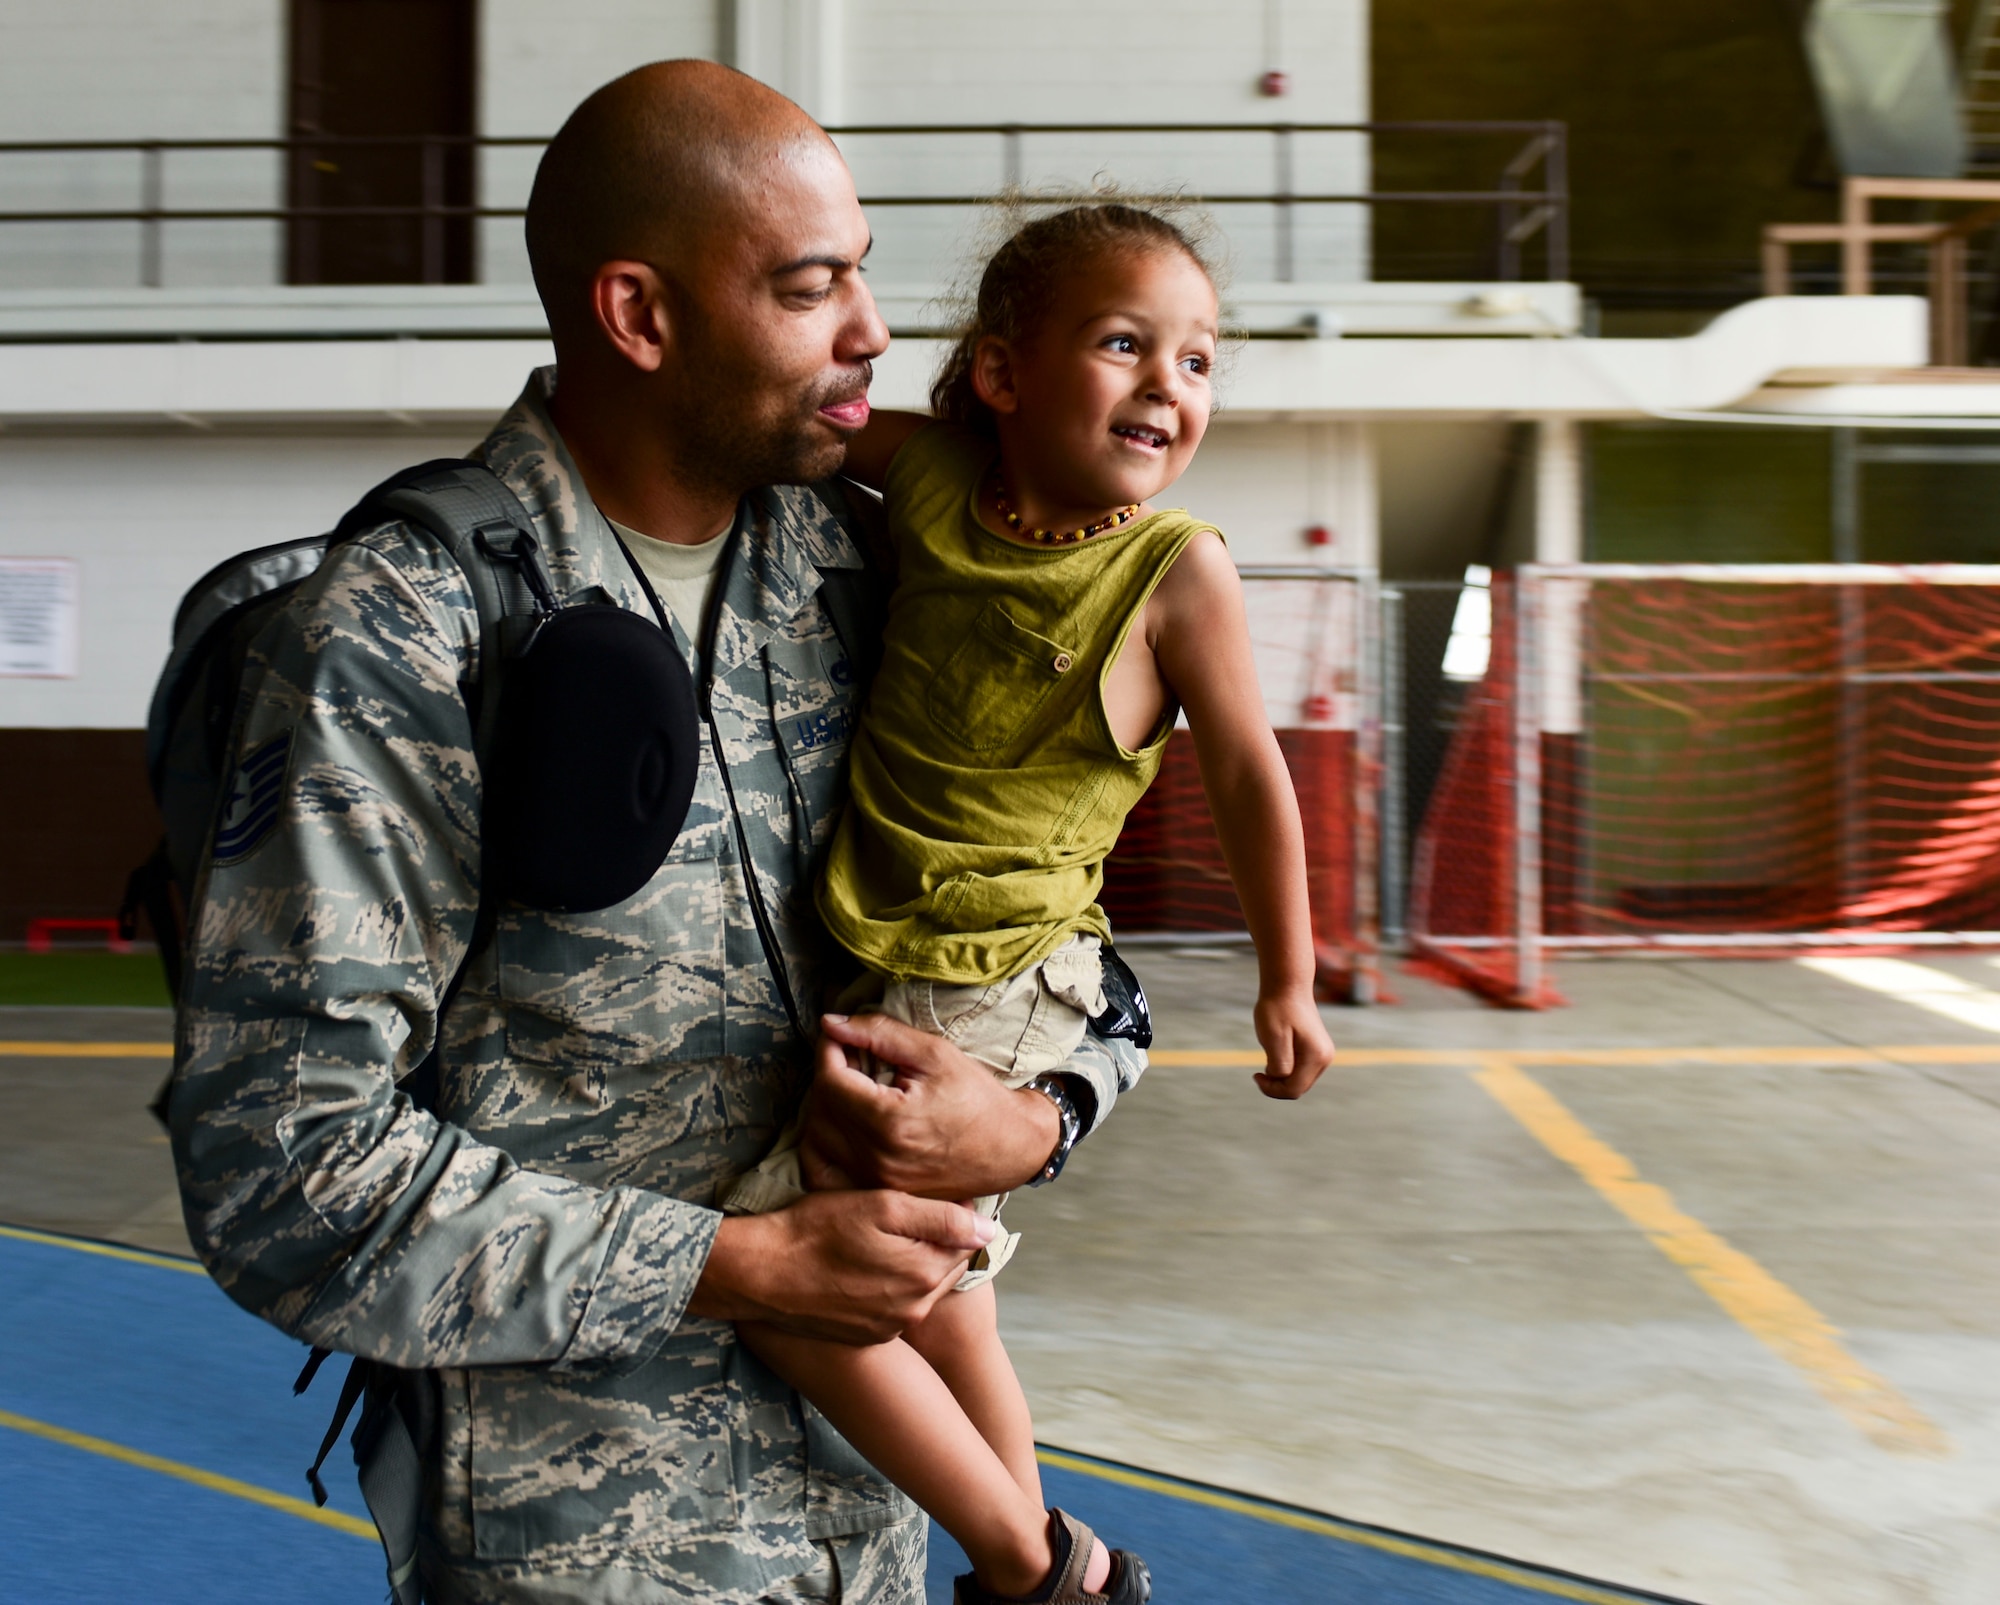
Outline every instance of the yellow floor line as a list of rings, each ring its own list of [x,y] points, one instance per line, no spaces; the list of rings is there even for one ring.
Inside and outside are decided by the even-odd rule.
[[[174,1050],[171,1042],[145,1041],[117,1042],[49,1042],[6,1040],[0,1042],[0,1057],[171,1059]]]
[[[255,1485],[31,1418],[0,1410],[0,1426],[139,1468],[148,1470],[326,1526],[359,1537],[376,1538],[376,1530],[369,1522]]]
[[[1224,1067],[1247,1066],[1262,1067],[1266,1059],[1262,1051],[1226,1050],[1181,1050],[1153,1049],[1148,1052],[1149,1064],[1155,1066]],[[1344,1056],[1337,1056],[1336,1062],[1343,1062]]]
[[[1876,1050],[1884,1057],[1897,1062],[1915,1065],[1929,1064],[1939,1065],[1980,1064],[2000,1063],[2000,1044],[1948,1044],[1918,1046],[1886,1047]]]
[[[183,1272],[199,1276],[207,1276],[206,1270],[196,1262],[172,1256],[15,1227],[0,1226],[0,1237]]]
[[[1430,1546],[1422,1542],[1360,1528],[1329,1518],[1272,1506],[1216,1490],[1194,1487],[1127,1468],[1105,1465],[1038,1446],[1036,1458],[1041,1464],[1124,1486],[1335,1539],[1442,1568],[1501,1581],[1519,1588],[1594,1605],[1632,1605],[1632,1595],[1609,1591],[1579,1582],[1538,1574],[1497,1561]]]
[[[1755,1066],[1831,1066],[1878,1065],[1896,1050],[1877,1047],[1830,1044],[1822,1046],[1627,1048],[1513,1050],[1496,1055],[1519,1065],[1562,1066],[1648,1067],[1682,1063]],[[2000,1047],[1988,1055],[2000,1061]],[[1494,1055],[1481,1053],[1474,1056],[1482,1061]]]
[[[1066,1455],[1060,1451],[1037,1448],[1037,1457],[1043,1464],[1423,1561],[1429,1564],[1502,1580],[1525,1588],[1594,1605],[1628,1605],[1630,1597],[1521,1571],[1505,1564],[1432,1548],[1417,1541],[1357,1529],[1332,1519],[1292,1511]],[[1,1410],[0,1425],[187,1481],[365,1537],[377,1536],[371,1524],[253,1485]],[[202,1275],[206,1274],[198,1264],[170,1257],[0,1225],[0,1236]]]
[[[1841,1344],[1839,1331],[1814,1307],[1752,1259],[1680,1209],[1666,1189],[1642,1180],[1629,1160],[1594,1135],[1558,1099],[1506,1055],[1489,1055],[1473,1078],[1554,1155],[1569,1165],[1746,1330],[1807,1377],[1818,1392],[1881,1449],[1900,1454],[1942,1458],[1954,1452],[1947,1435],[1889,1382],[1860,1362]]]
[[[1732,1047],[1700,1046],[1653,1048],[1520,1049],[1497,1053],[1482,1049],[1364,1048],[1338,1051],[1334,1067],[1365,1068],[1400,1066],[1468,1066],[1499,1058],[1518,1065],[1640,1067],[1692,1063],[1763,1066],[1846,1066],[1891,1063],[1914,1065],[2000,1064],[2000,1043],[1987,1044]],[[1154,1049],[1147,1056],[1153,1066],[1203,1068],[1261,1067],[1265,1059],[1261,1051],[1229,1049]]]
[[[1971,1064],[2000,1063],[2000,1044],[1974,1044],[1930,1045],[1838,1045],[1810,1046],[1553,1049],[1509,1051],[1499,1056],[1518,1064],[1596,1066],[1648,1066],[1681,1063],[1782,1066],[1825,1066],[1876,1065],[1884,1062],[1903,1064]]]

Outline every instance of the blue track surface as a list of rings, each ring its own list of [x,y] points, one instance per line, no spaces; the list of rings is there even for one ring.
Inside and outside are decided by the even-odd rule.
[[[0,1236],[0,1411],[19,1419],[0,1425],[0,1598],[23,1605],[146,1601],[150,1605],[364,1605],[385,1595],[381,1554],[374,1540],[23,1429],[37,1422],[302,1500],[309,1496],[303,1476],[331,1411],[339,1365],[302,1401],[289,1392],[304,1350],[233,1307],[206,1278],[178,1265]],[[1066,1456],[1076,1464],[1044,1467],[1048,1496],[1151,1563],[1159,1605],[1321,1605],[1348,1600],[1380,1605],[1517,1605],[1560,1598],[1608,1601],[1633,1597],[1419,1545],[1419,1555],[1390,1552],[1402,1540],[1152,1477],[1133,1487],[1123,1469]],[[328,1463],[329,1508],[365,1519],[344,1445]],[[950,1601],[950,1575],[965,1565],[950,1540],[934,1534],[930,1582],[932,1605]]]
[[[324,1381],[303,1401],[289,1391],[304,1354],[300,1347],[235,1308],[203,1275],[0,1237],[0,1410],[307,1499],[304,1475],[330,1413],[333,1389]],[[148,1601],[163,1605],[216,1605],[283,1600],[305,1605],[363,1605],[386,1593],[380,1550],[373,1542],[161,1474],[11,1429],[0,1429],[0,1597],[26,1605]],[[366,1518],[349,1469],[329,1461],[332,1506]]]

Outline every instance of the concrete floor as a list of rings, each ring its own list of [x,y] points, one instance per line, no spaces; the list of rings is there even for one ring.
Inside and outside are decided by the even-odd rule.
[[[1046,1442],[1715,1605],[1993,1605],[2000,1587],[2000,1035],[1787,963],[1626,961],[1562,965],[1568,1010],[1513,1015],[1399,974],[1397,1007],[1328,1013],[1342,1047],[1374,1055],[1334,1070],[1301,1106],[1262,1100],[1243,1068],[1163,1061],[1056,1187],[1017,1195],[1008,1217],[1028,1238],[1002,1283],[1003,1318]],[[184,1252],[165,1146],[143,1108],[164,1065],[148,1060],[0,1058],[0,1219]],[[1250,1048],[1254,968],[1243,950],[1137,952],[1168,1061]],[[0,1039],[164,1040],[164,1015],[0,1010]],[[1496,1064],[1456,1054],[1523,1053],[1511,1066],[1575,1117],[1567,1151],[1553,1150],[1475,1076]],[[1700,1240],[1733,1260],[1738,1320],[1667,1254]],[[1858,1376],[1924,1432],[1876,1431],[1853,1401]],[[1690,1223],[1653,1241],[1614,1207],[1610,1193]],[[2000,968],[1962,955],[1920,962],[2000,992]],[[1662,1058],[1666,1048],[1758,1050],[1729,1063]],[[1855,1049],[1947,1045],[1922,1066]],[[1781,1354],[1751,1332],[1760,1320],[1800,1338]],[[1576,1148],[1614,1154],[1586,1179]]]
[[[1399,1006],[1327,1015],[1343,1048],[1495,1049],[1986,1043],[1994,1062],[1914,1069],[1830,1051],[1831,1063],[1534,1066],[1528,1072],[1650,1182],[1841,1328],[1846,1349],[1949,1435],[1945,1454],[1886,1452],[1826,1402],[1808,1374],[1762,1345],[1474,1081],[1469,1064],[1338,1065],[1301,1106],[1264,1101],[1240,1068],[1159,1065],[1058,1187],[1017,1197],[1009,1219],[1028,1236],[1002,1284],[1003,1316],[1044,1440],[1714,1605],[1991,1605],[2000,1592],[2000,1038],[1784,963],[1627,962],[1566,964],[1557,978],[1574,1007],[1538,1015],[1503,1013],[1399,975]],[[1138,960],[1168,1052],[1250,1047],[1254,970],[1246,955],[1146,952]],[[1986,983],[2000,973],[1969,960],[1938,960]]]
[[[184,1256],[192,1254],[181,1216],[167,1137],[147,1108],[170,1067],[167,1058],[46,1057],[11,1054],[0,1058],[0,1222],[120,1242]],[[129,1041],[158,1050],[172,1038],[172,1013],[163,1009],[68,1009],[0,1007],[0,1043],[119,1043]]]

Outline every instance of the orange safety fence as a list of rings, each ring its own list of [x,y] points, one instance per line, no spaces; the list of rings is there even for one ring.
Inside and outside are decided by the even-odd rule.
[[[1520,584],[1495,576],[1493,648],[1486,676],[1466,700],[1415,848],[1410,922],[1415,950],[1480,990],[1514,1004],[1547,1000],[1538,973],[1544,951],[1647,946],[1738,952],[1959,941],[2000,946],[2000,569],[1771,568],[1581,565],[1564,570],[1523,570],[1530,606],[1522,629]]]

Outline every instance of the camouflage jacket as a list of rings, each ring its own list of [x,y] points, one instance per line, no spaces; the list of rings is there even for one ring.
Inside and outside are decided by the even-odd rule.
[[[197,1251],[235,1301],[301,1339],[439,1375],[442,1422],[430,1475],[434,1543],[457,1566],[560,1575],[615,1564],[658,1580],[663,1598],[746,1598],[812,1564],[808,1539],[879,1528],[909,1514],[907,1502],[737,1343],[731,1325],[683,1316],[718,1226],[716,1190],[754,1162],[798,1106],[810,1064],[778,997],[755,929],[726,792],[706,747],[686,827],[652,882],[628,902],[592,915],[499,909],[492,939],[467,959],[478,905],[480,782],[461,682],[478,677],[479,618],[460,570],[431,538],[394,524],[341,545],[253,647],[235,742],[244,807],[226,811],[195,899],[171,1113],[184,1209]],[[827,950],[810,891],[844,796],[844,753],[862,692],[820,589],[822,572],[863,563],[829,501],[802,487],[746,497],[715,631],[712,712],[758,875],[800,1006],[820,997]],[[530,509],[560,592],[596,588],[635,612],[651,607],[547,417],[554,370],[542,370],[478,452]],[[1091,1040],[1071,1066],[1096,1087],[1099,1120],[1137,1072],[1136,1057]],[[443,1048],[436,1116],[395,1090],[437,1035]]]

